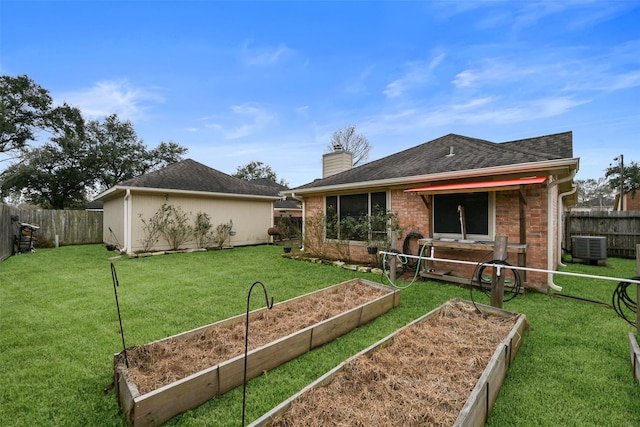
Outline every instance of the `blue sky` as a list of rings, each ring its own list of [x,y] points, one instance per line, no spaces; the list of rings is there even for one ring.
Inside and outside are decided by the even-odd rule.
[[[620,153],[626,161],[640,162],[640,1],[625,0],[503,1],[206,1],[4,1],[0,2],[0,73],[16,76],[26,74],[51,93],[55,101],[80,107],[86,119],[96,119],[114,113],[133,122],[139,138],[152,148],[162,141],[174,141],[189,148],[188,157],[228,174],[252,161],[262,161],[294,188],[321,176],[321,160],[333,132],[351,124],[372,143],[371,161],[451,133],[500,142],[573,130],[574,156],[581,158],[578,179],[599,178]]]

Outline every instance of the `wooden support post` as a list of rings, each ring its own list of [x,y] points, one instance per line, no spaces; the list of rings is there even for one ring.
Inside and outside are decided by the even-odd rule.
[[[527,245],[527,215],[526,206],[528,203],[525,193],[524,185],[521,185],[519,195],[519,240],[518,244]],[[527,266],[527,252],[517,253],[517,258],[518,266],[525,267]],[[521,270],[520,272],[523,283],[527,281],[527,270]]]
[[[395,284],[396,278],[396,267],[397,259],[396,255],[392,255],[389,259],[389,277],[392,284]],[[391,248],[390,252],[394,252],[397,248],[397,233],[393,230],[390,235],[391,235]]]
[[[502,308],[504,299],[504,280],[505,272],[502,268],[499,276],[497,267],[494,266],[492,276],[491,305],[497,308]],[[507,257],[507,246],[508,240],[507,236],[497,236],[495,241],[493,259],[496,260],[505,260]]]
[[[636,284],[637,293],[636,306],[636,322],[637,332],[639,336],[640,334],[640,285]],[[637,271],[639,277],[640,275],[640,244],[636,244],[636,251]]]

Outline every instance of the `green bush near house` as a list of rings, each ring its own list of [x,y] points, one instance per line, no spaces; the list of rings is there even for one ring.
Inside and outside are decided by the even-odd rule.
[[[123,257],[117,259],[100,244],[39,250],[32,254],[11,257],[0,265],[0,426],[124,426],[114,391],[103,394],[103,389],[111,383],[113,354],[123,350],[109,263],[115,263],[120,284],[117,290],[127,346],[142,344],[245,312],[248,291],[254,281],[264,282],[270,295],[278,302],[359,276],[379,282],[381,276],[284,258],[278,246],[261,246],[130,259]],[[532,327],[511,367],[487,426],[640,426],[640,386],[631,375],[627,334],[634,329],[606,306],[536,294],[526,294],[505,304],[505,309],[525,313]],[[365,326],[249,382],[247,389],[247,421],[258,417],[347,358],[451,298],[469,299],[470,291],[452,284],[419,281],[402,291],[401,305]],[[219,426],[240,425],[242,413],[242,386],[166,423],[170,426]],[[609,303],[617,282],[560,276],[555,279],[566,294]],[[609,259],[609,267],[570,265],[563,270],[625,278],[637,275],[634,260]],[[252,298],[252,309],[262,306],[265,300],[259,294]],[[474,291],[477,301],[487,303],[486,297]]]

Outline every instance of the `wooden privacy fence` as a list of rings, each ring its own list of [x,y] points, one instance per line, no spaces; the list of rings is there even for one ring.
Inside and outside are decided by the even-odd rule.
[[[103,211],[68,210],[22,209],[4,204],[0,204],[0,260],[4,260],[13,253],[13,238],[19,229],[19,223],[27,223],[37,225],[41,228],[36,233],[37,242],[36,247],[54,247],[58,235],[58,245],[66,245],[102,243],[103,239]]]
[[[606,237],[607,245],[607,257],[632,258],[636,258],[636,245],[640,244],[640,211],[605,211],[603,212],[571,212],[565,216],[565,227],[564,248],[571,251],[572,245],[572,237],[577,236],[601,236]]]

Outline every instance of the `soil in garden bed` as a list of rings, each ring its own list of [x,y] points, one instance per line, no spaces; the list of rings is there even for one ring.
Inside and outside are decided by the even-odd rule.
[[[233,325],[223,326],[214,325],[189,338],[176,337],[127,349],[129,367],[126,371],[128,380],[136,385],[140,394],[144,394],[235,357],[244,353],[245,337],[245,324],[244,320]],[[271,310],[264,310],[250,320],[250,330],[249,351],[349,310],[388,293],[389,292],[357,282],[334,287],[329,290],[290,302],[275,305]],[[124,356],[120,354],[118,364],[124,366]]]
[[[479,314],[473,306],[459,302],[449,302],[440,313],[421,323],[416,324],[398,333],[392,345],[370,354],[350,360],[341,372],[327,385],[315,388],[303,394],[293,402],[289,410],[276,418],[271,427],[299,426],[452,426],[500,342],[507,336],[517,320],[517,316],[503,317]]]

